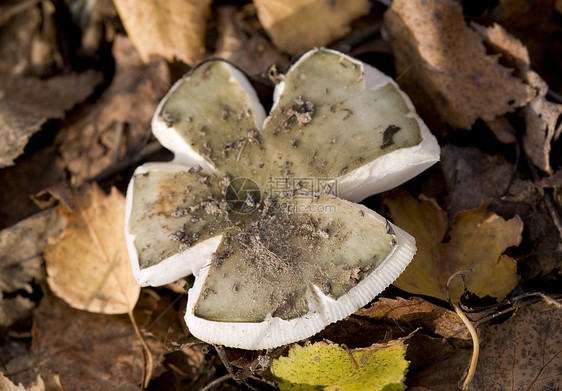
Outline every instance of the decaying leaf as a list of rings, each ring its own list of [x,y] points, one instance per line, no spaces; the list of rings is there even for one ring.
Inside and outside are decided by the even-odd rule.
[[[555,134],[560,132],[556,127],[557,121],[562,113],[562,105],[549,102],[543,97],[531,101],[529,105],[524,108],[523,114],[525,119],[526,127],[525,133],[523,137],[523,147],[535,165],[550,175],[552,171],[549,160],[550,159],[551,143]],[[561,124],[558,129],[562,129]]]
[[[73,182],[79,183],[98,174],[115,162],[140,151],[149,133],[150,120],[159,100],[169,87],[169,73],[165,63],[162,59],[145,66],[128,38],[117,35],[112,51],[116,59],[116,74],[111,85],[101,96],[95,106],[90,106],[78,121],[63,129],[57,136],[57,142],[61,144],[60,151],[64,163],[73,175]]]
[[[524,278],[534,278],[539,275],[562,269],[562,249],[558,231],[542,200],[542,196],[535,185],[531,181],[521,178],[520,174],[515,174],[513,165],[500,155],[489,155],[475,148],[459,147],[452,145],[445,145],[441,151],[441,166],[447,191],[446,208],[451,216],[455,215],[459,211],[476,208],[483,205],[490,211],[506,216],[519,215],[525,224],[526,235],[532,244],[532,250],[519,265]],[[554,178],[552,185],[557,182]]]
[[[31,310],[35,307],[35,303],[27,298],[19,295],[12,298],[2,298],[0,295],[0,328],[4,329],[9,327],[19,320],[25,318],[31,314]]]
[[[480,356],[476,374],[469,390],[473,391],[482,390],[492,391],[515,390],[537,391],[542,390],[558,390],[562,381],[562,330],[560,326],[562,322],[562,308],[551,304],[539,303],[532,306],[520,309],[512,318],[501,324],[484,326],[480,332],[481,344]]]
[[[57,28],[55,20],[55,5],[51,2],[40,2],[36,0],[25,0],[21,1],[3,1],[0,5],[0,73],[15,75],[24,75],[46,76],[57,70],[62,69],[63,59],[59,51],[60,47],[57,43]]]
[[[426,367],[418,372],[414,373],[407,378],[408,391],[444,391],[459,390],[459,381],[466,372],[467,365],[470,361],[471,353],[471,349],[458,349],[443,357],[440,357],[436,360],[429,360],[425,362]]]
[[[45,80],[28,77],[17,77],[4,75],[0,76],[0,168],[12,165],[17,157],[22,154],[25,146],[32,135],[38,131],[47,120],[64,117],[65,112],[88,97],[102,80],[101,73],[91,70],[85,72],[59,76],[55,76]]]
[[[134,44],[144,62],[148,63],[151,55],[158,55],[170,61],[177,59],[190,65],[194,65],[201,60],[204,52],[204,40],[206,21],[210,8],[210,0],[167,0],[163,1],[151,0],[116,0],[115,5],[129,36]]]
[[[60,215],[51,211],[46,211],[35,215],[13,226],[0,231],[0,292],[14,292],[20,290],[24,290],[30,293],[34,290],[31,285],[32,281],[44,281],[45,273],[42,264],[42,255],[43,249],[47,243],[47,236],[58,235],[64,227],[66,222]]]
[[[437,334],[445,338],[451,338],[470,339],[465,326],[457,315],[452,311],[434,304],[419,297],[414,297],[407,299],[398,297],[397,299],[381,298],[372,304],[369,308],[361,309],[353,315],[381,321],[389,321],[409,327],[420,327],[426,332],[433,335]]]
[[[87,194],[73,198],[73,211],[62,211],[68,221],[68,225],[59,238],[52,241],[45,249],[45,255],[49,285],[55,294],[76,308],[89,311],[110,314],[129,313],[136,304],[140,290],[131,272],[123,232],[123,218],[125,211],[125,199],[114,187],[108,196],[98,186],[92,186]]]
[[[1,373],[0,374],[0,389],[3,391],[25,391],[25,387],[21,384],[20,384],[16,386],[10,379],[6,377]]]
[[[384,203],[388,206],[395,223],[403,227],[415,237],[418,250],[412,262],[405,271],[393,284],[409,292],[426,295],[446,300],[446,284],[449,277],[458,270],[474,269],[474,273],[467,275],[467,286],[470,291],[480,296],[490,295],[503,299],[518,283],[517,266],[514,259],[503,254],[507,247],[520,244],[523,224],[518,215],[507,221],[493,213],[487,213],[484,208],[461,211],[455,217],[449,235],[450,241],[442,243],[447,232],[447,213],[440,208],[435,201],[427,199],[417,200],[403,190],[389,193],[384,199]],[[463,292],[462,285],[454,280],[450,292],[452,298],[458,298]]]
[[[552,173],[549,160],[552,141],[560,131],[556,129],[557,119],[562,113],[562,105],[546,101],[545,96],[548,90],[548,86],[539,75],[530,70],[530,61],[527,49],[520,41],[508,34],[506,30],[497,24],[489,28],[473,24],[472,26],[483,38],[488,46],[490,46],[501,55],[504,63],[508,63],[514,70],[515,74],[534,88],[537,92],[537,97],[530,101],[523,109],[523,115],[526,126],[523,136],[523,148],[534,164],[547,173]]]
[[[350,1],[338,0],[331,1],[319,0],[308,0],[304,1],[294,0],[254,0],[260,22],[271,37],[275,45],[282,50],[290,54],[294,54],[320,46],[324,46],[348,33],[350,29],[348,25],[351,21],[368,12],[368,2],[364,0],[354,0]]]
[[[223,6],[218,9],[218,23],[219,36],[216,45],[215,57],[226,59],[242,69],[247,75],[262,75],[274,64],[284,69],[288,64],[288,57],[277,51],[266,37],[261,35],[251,26],[239,17],[236,13],[236,8],[231,6]]]
[[[72,308],[64,302],[47,293],[42,299],[38,307],[34,312],[31,352],[28,356],[18,356],[6,364],[6,370],[14,375],[11,379],[29,386],[39,373],[43,374],[47,370],[58,374],[65,390],[95,391],[100,390],[122,390],[129,391],[138,390],[143,376],[144,361],[141,345],[128,316],[111,316],[80,311]],[[157,369],[162,360],[165,349],[163,341],[146,335],[147,342],[152,350]]]
[[[17,386],[0,372],[0,390],[5,391],[63,391],[59,376],[51,371],[47,370],[43,370],[37,376],[35,380],[29,387],[24,387],[20,382]]]
[[[458,128],[469,129],[478,118],[489,120],[527,104],[536,94],[534,88],[511,74],[512,70],[499,64],[497,56],[486,55],[486,48],[477,32],[467,26],[464,21],[461,4],[453,0],[425,1],[418,0],[412,1],[399,0],[393,2],[391,8],[385,13],[385,22],[392,39],[393,50],[398,74],[403,74],[404,87],[406,91],[415,89],[415,93],[409,95],[424,108],[424,100],[428,99],[444,120]]]
[[[406,347],[402,338],[385,344],[375,344],[370,347],[350,350],[335,344],[320,342],[308,346],[292,345],[288,356],[273,360],[271,371],[281,391],[290,390],[308,391],[322,389],[327,390],[356,391],[363,390],[382,391],[403,390],[408,363],[404,358]]]

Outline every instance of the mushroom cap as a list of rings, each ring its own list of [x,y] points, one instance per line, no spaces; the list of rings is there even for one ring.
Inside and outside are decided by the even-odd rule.
[[[192,273],[197,277],[190,291],[185,319],[192,334],[204,341],[247,349],[269,348],[306,338],[365,305],[397,278],[415,254],[415,239],[371,210],[354,202],[405,182],[439,160],[439,146],[409,100],[392,79],[368,65],[333,50],[315,49],[302,56],[289,70],[274,90],[274,103],[267,117],[250,83],[241,72],[223,60],[206,61],[176,83],[159,105],[151,124],[156,138],[176,155],[172,163],[149,163],[137,168],[128,187],[125,232],[135,278],[142,285],[162,285]]]

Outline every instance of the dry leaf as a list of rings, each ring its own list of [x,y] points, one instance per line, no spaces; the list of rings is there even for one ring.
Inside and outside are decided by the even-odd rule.
[[[530,70],[530,64],[529,55],[525,46],[518,40],[507,33],[505,29],[498,25],[487,28],[473,24],[473,28],[483,37],[488,46],[493,47],[496,52],[501,53],[503,62],[513,67],[517,76],[535,88],[538,96],[526,105],[523,109],[523,116],[527,125],[523,137],[523,148],[534,164],[548,174],[552,173],[549,160],[552,141],[557,133],[562,129],[562,125],[556,130],[557,119],[562,113],[562,105],[549,102],[544,98],[548,90],[548,86],[539,75]]]
[[[337,39],[349,33],[350,29],[348,25],[351,21],[368,12],[368,2],[364,0],[335,0],[331,1],[319,0],[254,0],[260,22],[270,36],[277,47],[286,53],[295,54],[317,47],[324,46]]]
[[[512,318],[499,325],[485,325],[480,331],[481,348],[476,374],[469,390],[473,391],[482,390],[492,391],[519,390],[537,391],[546,390],[559,390],[562,383],[562,330],[560,326],[562,322],[562,307],[543,303],[520,309]]]
[[[555,91],[561,92],[562,56],[562,41],[559,37],[562,32],[562,25],[559,20],[560,15],[556,14],[555,7],[559,0],[499,0],[496,6],[489,15],[494,21],[500,24],[512,34],[518,37],[524,44],[529,52],[533,68],[540,71],[541,75],[549,85],[553,86]]]
[[[36,303],[26,298],[19,295],[12,298],[3,298],[0,296],[0,329],[6,329],[10,327],[18,321],[26,318],[31,315],[31,310],[35,307]]]
[[[37,214],[11,227],[5,229],[0,232],[0,295],[4,292],[12,293],[22,289],[32,294],[33,290],[31,281],[39,282],[44,281],[45,275],[42,256],[43,249],[47,243],[47,236],[58,235],[65,226],[65,219],[53,211],[46,211]]]
[[[57,118],[63,118],[66,111],[87,98],[101,81],[101,74],[93,69],[82,73],[73,73],[69,75],[57,76],[44,80],[33,78],[16,77],[4,75],[0,77],[0,168],[14,164],[14,159],[23,153],[24,148],[31,136],[38,131],[47,120]]]
[[[148,63],[151,55],[158,55],[170,61],[177,59],[193,66],[202,59],[205,50],[204,43],[206,20],[209,13],[211,0],[115,0],[115,4],[128,35],[138,51],[143,61]]]
[[[72,212],[62,211],[68,221],[68,226],[57,239],[48,244],[45,250],[45,255],[49,286],[57,296],[62,298],[73,307],[84,310],[109,314],[130,313],[135,305],[139,296],[140,288],[133,277],[123,232],[123,225],[125,209],[125,199],[114,187],[108,196],[94,184],[86,195],[74,197]]]
[[[63,129],[57,136],[57,143],[61,143],[60,150],[64,163],[72,174],[74,183],[82,183],[85,179],[92,178],[117,161],[132,155],[141,149],[149,133],[150,121],[160,99],[169,87],[169,76],[168,69],[164,61],[160,60],[149,65],[143,64],[130,41],[125,36],[117,36],[112,50],[116,60],[116,74],[111,85],[101,96],[96,104],[89,107],[78,121]]]
[[[0,191],[0,228],[5,228],[15,224],[28,217],[40,211],[38,207],[32,200],[30,196],[46,188],[55,184],[65,182],[67,174],[57,158],[56,146],[50,145],[36,151],[26,154],[19,159],[17,165],[0,169],[0,182],[2,185],[2,191]]]
[[[527,279],[534,278],[538,275],[550,273],[554,270],[562,270],[562,249],[558,231],[542,200],[542,196],[533,183],[527,180],[522,179],[519,174],[514,174],[514,167],[506,159],[499,155],[488,155],[478,149],[466,147],[462,148],[451,145],[447,145],[441,148],[441,166],[447,190],[447,209],[451,216],[462,210],[473,209],[483,204],[489,210],[504,216],[520,215],[524,223],[526,235],[533,248],[519,264],[523,275]]]
[[[520,244],[523,224],[518,215],[507,221],[493,213],[488,213],[482,208],[459,212],[456,216],[449,234],[450,241],[443,243],[447,229],[447,214],[432,200],[417,200],[404,191],[390,192],[384,199],[384,203],[388,206],[394,222],[415,237],[418,250],[412,262],[394,283],[398,288],[414,293],[426,295],[446,300],[446,284],[449,277],[458,270],[474,269],[474,273],[467,275],[467,286],[470,291],[480,296],[490,295],[503,299],[519,282],[515,260],[502,254],[506,248]],[[454,281],[450,289],[451,298],[456,299],[464,292],[460,281]]]
[[[357,311],[354,315],[380,321],[393,322],[408,328],[422,327],[423,331],[432,335],[439,335],[446,338],[458,338],[468,340],[470,337],[466,327],[457,315],[452,311],[438,306],[418,297],[413,297],[409,299],[399,298],[395,299],[381,298],[372,304],[371,307]]]
[[[426,366],[423,370],[410,374],[407,379],[408,391],[444,391],[459,390],[459,381],[466,372],[467,366],[470,361],[472,351],[469,349],[459,349],[452,352],[447,355],[436,360],[427,361]]]
[[[406,91],[410,90],[412,99],[423,107],[424,100],[429,98],[433,108],[438,110],[443,120],[458,128],[469,129],[477,119],[491,120],[500,115],[511,111],[528,103],[536,94],[533,88],[511,74],[512,70],[499,64],[497,56],[487,55],[485,47],[479,34],[465,25],[461,4],[453,0],[426,1],[418,0],[396,0],[385,14],[386,25],[392,37],[392,44],[398,74],[403,75]],[[428,96],[421,95],[419,91],[424,91]]]
[[[541,180],[534,184],[536,185],[536,186],[544,188],[562,188],[562,168],[554,172],[552,176],[542,178]]]
[[[534,100],[524,108],[523,113],[525,119],[526,127],[523,137],[523,146],[525,151],[535,165],[548,174],[552,174],[552,169],[549,163],[551,147],[551,142],[555,134],[561,132],[556,130],[557,121],[562,113],[562,105],[549,102],[543,97]],[[562,124],[557,128],[562,130]]]
[[[128,316],[111,316],[75,310],[62,301],[47,293],[42,299],[34,314],[31,351],[28,356],[18,356],[6,364],[7,371],[15,374],[11,379],[29,385],[39,373],[43,374],[48,369],[58,374],[65,390],[80,390],[84,391],[113,390],[138,391],[143,375],[144,361],[141,345]],[[161,364],[165,350],[164,342],[147,336],[147,341],[153,353],[155,364]]]
[[[55,20],[55,5],[50,2],[40,2],[36,0],[24,0],[22,1],[4,1],[0,6],[0,73],[15,75],[23,75],[48,76],[63,67],[63,59],[59,51],[60,46],[57,40],[57,33],[58,27]]]
[[[266,38],[260,34],[251,26],[241,19],[236,13],[236,8],[232,6],[223,6],[218,9],[218,24],[219,36],[216,45],[215,57],[222,58],[228,60],[243,70],[246,74],[255,76],[265,74],[271,65],[276,64],[280,69],[284,69],[289,63],[288,58],[276,50]]]
[[[21,384],[20,383],[17,387],[9,378],[5,377],[0,371],[0,390],[5,391],[25,391],[25,387]]]

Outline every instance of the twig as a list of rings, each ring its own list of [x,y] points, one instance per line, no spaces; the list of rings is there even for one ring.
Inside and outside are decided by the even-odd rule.
[[[131,158],[122,160],[109,167],[105,170],[99,174],[92,178],[87,181],[91,182],[99,182],[104,180],[126,169],[135,165],[140,161],[153,154],[163,149],[162,145],[159,142],[155,141],[146,145],[144,148]]]
[[[553,90],[552,89],[548,89],[547,94],[546,96],[562,104],[562,96]]]
[[[357,45],[378,33],[380,30],[383,22],[377,22],[357,32],[351,34],[346,38],[338,42],[331,46],[332,49],[345,53],[349,53],[352,48]]]
[[[200,390],[201,391],[208,391],[212,389],[214,387],[229,379],[233,378],[233,375],[229,373],[216,379],[209,383]]]

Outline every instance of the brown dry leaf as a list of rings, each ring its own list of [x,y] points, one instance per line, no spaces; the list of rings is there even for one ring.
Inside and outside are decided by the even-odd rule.
[[[148,65],[144,65],[128,38],[121,36],[116,36],[113,51],[116,62],[116,74],[110,86],[101,96],[96,104],[88,108],[78,121],[62,129],[57,135],[57,143],[61,144],[60,151],[64,163],[73,176],[72,181],[77,184],[100,173],[117,161],[132,155],[141,149],[149,134],[150,122],[158,103],[169,87],[169,73],[165,61],[159,60]]]
[[[58,238],[49,243],[45,249],[45,256],[49,285],[53,292],[74,307],[83,310],[108,314],[130,313],[138,300],[140,288],[134,279],[130,265],[123,229],[125,206],[125,199],[114,187],[108,196],[97,185],[93,185],[86,194],[74,198],[72,212],[61,206],[61,212],[68,219],[68,226]]]
[[[5,391],[25,391],[25,387],[21,384],[20,383],[17,387],[9,378],[5,377],[0,371],[0,390]]]
[[[306,50],[326,45],[350,32],[349,23],[360,16],[367,13],[369,5],[367,0],[335,0],[331,1],[319,0],[254,0],[260,22],[272,39],[275,45],[284,52],[294,55]]]
[[[398,325],[402,325],[410,327],[421,327],[427,333],[440,335],[446,338],[458,338],[468,340],[470,337],[466,327],[457,315],[452,311],[431,303],[419,297],[413,297],[409,299],[399,298],[395,299],[381,298],[372,304],[371,307],[357,311],[354,315],[380,321],[390,321],[394,322]]]
[[[18,321],[26,318],[31,315],[31,310],[35,307],[36,303],[20,295],[10,298],[2,298],[0,294],[0,329],[6,329],[10,327]]]
[[[541,180],[534,184],[537,186],[543,188],[562,188],[562,167],[552,174],[552,176],[542,178]]]
[[[5,228],[15,224],[28,217],[40,211],[38,207],[32,200],[30,196],[46,188],[58,183],[65,183],[67,174],[57,158],[56,147],[51,144],[40,149],[25,155],[21,157],[16,165],[4,168],[0,170],[0,182],[2,185],[2,191],[0,191],[0,228]]]
[[[143,377],[144,359],[141,345],[128,316],[111,316],[76,310],[68,306],[65,302],[54,297],[50,294],[46,294],[34,312],[31,352],[27,356],[21,355],[6,363],[6,371],[13,373],[12,380],[28,385],[32,383],[38,373],[42,374],[47,370],[57,373],[65,390],[81,390],[85,391],[110,390],[138,391]],[[160,366],[165,350],[163,342],[148,335],[145,336],[153,354],[155,365]]]
[[[521,219],[517,216],[507,221],[493,213],[487,213],[484,207],[460,212],[455,217],[449,234],[450,240],[442,244],[447,230],[447,214],[432,200],[417,200],[404,191],[396,191],[388,194],[384,200],[395,223],[415,237],[418,250],[412,262],[405,271],[393,284],[399,288],[414,293],[426,295],[446,300],[446,284],[449,277],[455,272],[468,269],[474,269],[474,273],[467,274],[467,286],[470,291],[480,296],[490,295],[502,299],[518,284],[517,266],[514,259],[502,254],[509,246],[516,246],[520,243],[523,226]],[[455,301],[463,292],[461,281],[453,281],[450,288],[450,295]]]
[[[204,41],[206,22],[210,9],[211,0],[114,0],[115,6],[131,40],[145,63],[149,62],[151,55],[158,55],[170,61],[177,59],[189,65],[194,65],[202,59],[205,49]]]
[[[499,23],[524,43],[529,52],[534,70],[540,70],[541,75],[555,91],[562,92],[562,81],[560,77],[562,73],[562,40],[558,38],[562,32],[562,24],[558,21],[560,16],[556,12],[556,4],[560,4],[560,0],[499,0],[496,6],[489,15],[495,22]]]
[[[16,386],[11,380],[6,377],[0,372],[0,390],[3,391],[63,391],[59,376],[54,373],[50,371],[41,371],[41,373],[37,375],[35,382],[28,387],[24,387],[21,383]]]
[[[562,105],[549,102],[543,97],[534,100],[524,108],[523,113],[525,119],[526,127],[523,137],[523,148],[533,163],[535,165],[548,174],[552,174],[552,170],[549,160],[550,159],[551,143],[555,134],[561,131],[556,129],[556,124],[558,119],[562,113]],[[557,128],[562,130],[562,124]]]
[[[57,76],[44,80],[36,78],[0,75],[0,168],[13,165],[15,158],[22,154],[25,146],[32,135],[41,129],[42,125],[49,119],[63,118],[66,112],[78,103],[84,101],[101,81],[102,77],[100,73],[93,70],[61,76]]]
[[[469,129],[478,118],[489,120],[527,104],[536,94],[534,88],[511,74],[512,70],[499,64],[497,55],[487,55],[485,46],[478,33],[465,25],[461,4],[453,0],[424,1],[420,0],[396,0],[385,14],[386,26],[391,36],[397,71],[403,77],[400,81],[409,92],[412,99],[422,107],[430,102],[440,114],[443,120],[458,128]]]
[[[33,289],[31,285],[31,281],[42,282],[45,278],[42,255],[48,236],[60,234],[66,223],[65,219],[53,210],[39,213],[13,226],[0,231],[0,295],[4,292],[12,293],[22,289],[32,294]]]
[[[16,75],[24,75],[46,76],[63,67],[63,59],[59,51],[60,46],[57,41],[57,27],[55,17],[55,5],[51,2],[42,2],[34,0],[15,1],[3,1],[0,7],[0,73]]]
[[[267,39],[261,35],[251,26],[239,17],[236,13],[237,9],[232,6],[223,6],[218,9],[218,24],[219,36],[216,45],[215,57],[227,59],[240,68],[247,74],[255,76],[264,74],[272,64],[276,64],[280,69],[284,69],[289,63],[288,58],[275,49]]]
[[[475,24],[471,25],[496,52],[501,53],[503,61],[513,67],[518,77],[525,81],[537,90],[538,96],[526,105],[523,109],[523,116],[527,125],[523,137],[523,148],[534,164],[548,174],[552,173],[549,160],[552,140],[562,127],[557,131],[556,127],[557,119],[562,113],[562,105],[549,102],[544,98],[548,90],[548,86],[539,75],[530,70],[530,61],[527,49],[520,41],[508,34],[506,30],[497,24],[487,29]]]
[[[523,276],[527,279],[534,278],[538,275],[550,273],[554,270],[562,270],[562,250],[558,231],[542,200],[542,196],[533,183],[514,174],[514,167],[501,155],[488,155],[478,149],[467,147],[463,148],[450,145],[444,145],[441,150],[441,168],[444,176],[447,192],[447,209],[451,216],[460,211],[474,208],[483,205],[489,210],[504,216],[510,216],[519,215],[524,222],[526,235],[533,248],[523,261],[519,262]]]
[[[481,348],[479,360],[475,376],[469,390],[473,391],[480,390],[494,391],[517,390],[539,391],[544,390],[559,390],[562,383],[562,315],[562,306],[548,305],[543,302],[521,309],[510,319],[499,325],[485,325],[480,331]]]
[[[408,376],[406,383],[408,386],[408,391],[446,391],[459,390],[459,381],[466,372],[467,366],[470,361],[472,351],[469,349],[459,349],[450,353],[446,356],[440,357],[436,360],[427,361],[424,369]]]

